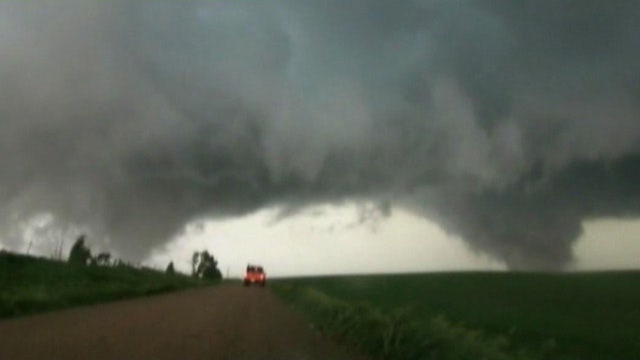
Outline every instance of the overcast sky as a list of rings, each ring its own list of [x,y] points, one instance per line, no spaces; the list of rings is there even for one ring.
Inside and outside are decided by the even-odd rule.
[[[446,234],[436,225],[407,212],[399,212],[388,218],[360,223],[360,217],[355,205],[338,207],[326,205],[317,207],[278,222],[273,221],[276,212],[267,210],[235,220],[208,222],[202,229],[193,229],[170,243],[163,249],[158,249],[146,262],[162,268],[172,259],[179,270],[189,272],[191,255],[194,250],[209,249],[219,258],[222,272],[229,270],[231,276],[239,276],[248,262],[263,264],[272,276],[283,276],[321,274],[403,272],[478,269],[482,270],[505,269],[505,265],[480,254],[473,254],[460,239]]]
[[[252,262],[264,265],[270,276],[296,276],[328,274],[453,271],[507,271],[506,264],[477,251],[472,251],[461,238],[445,232],[436,224],[409,212],[399,211],[387,218],[369,219],[362,224],[361,203],[340,206],[320,205],[284,219],[278,219],[278,212],[270,208],[247,216],[224,220],[212,220],[189,225],[184,233],[152,251],[141,263],[162,270],[172,261],[179,272],[190,273],[191,257],[194,251],[208,250],[214,254],[223,273],[232,277],[241,276],[247,263]],[[584,234],[574,245],[574,259],[567,269],[573,271],[591,271],[640,269],[640,220],[601,219],[586,222]],[[51,246],[47,239],[34,239],[30,253],[48,257],[52,255]],[[57,241],[66,236],[64,252],[68,253],[73,237],[68,233],[56,233],[53,237]],[[94,252],[111,250],[108,244],[99,247],[89,239]],[[25,252],[29,244],[25,243],[11,250]]]
[[[419,258],[387,264],[376,254],[396,251],[431,256],[441,243],[450,244],[447,265],[501,267],[517,270],[562,270],[584,266],[597,243],[603,245],[598,266],[626,266],[626,260],[613,250],[637,254],[634,243],[614,240],[636,236],[630,222],[640,215],[640,2],[589,0],[273,0],[265,1],[197,0],[177,1],[77,0],[34,1],[0,0],[0,238],[6,247],[53,253],[62,239],[86,232],[96,248],[107,249],[136,263],[159,255],[167,245],[174,255],[201,241],[221,241],[220,258],[228,251],[232,259],[263,256],[233,252],[267,245],[250,245],[258,238],[274,238],[266,250],[271,258],[294,250],[305,254],[332,250],[333,268],[351,272],[365,257],[372,271],[423,266]],[[344,213],[356,203],[369,204],[356,212],[362,223],[379,222],[378,234],[368,234],[358,227],[340,229]],[[326,222],[334,233],[313,230],[304,212],[319,205],[330,207],[312,222]],[[186,227],[205,221],[205,233],[184,235]],[[288,256],[282,274],[293,272],[295,257]],[[267,227],[263,217],[281,220]],[[372,256],[355,257],[356,248]],[[300,247],[311,239],[316,239],[313,247]],[[370,247],[365,238],[381,243]]]
[[[256,263],[264,265],[270,276],[296,276],[325,274],[454,271],[503,271],[507,269],[506,264],[477,251],[471,251],[464,241],[455,235],[445,233],[438,225],[408,212],[398,211],[389,217],[360,224],[359,206],[354,205],[337,207],[326,204],[274,223],[275,211],[267,210],[233,220],[208,222],[202,227],[193,226],[184,234],[153,253],[144,263],[162,270],[172,260],[178,270],[189,273],[192,251],[209,250],[219,259],[221,272],[235,278],[242,274],[247,263]],[[574,271],[623,270],[640,269],[640,220],[608,220],[587,221],[584,234],[574,245],[575,258],[567,268]]]

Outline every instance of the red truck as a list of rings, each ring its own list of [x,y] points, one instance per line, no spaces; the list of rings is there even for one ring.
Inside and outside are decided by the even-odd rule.
[[[246,269],[246,272],[243,283],[244,283],[244,286],[249,286],[253,284],[257,284],[263,287],[266,285],[266,274],[262,266],[258,265],[253,265],[249,264]]]

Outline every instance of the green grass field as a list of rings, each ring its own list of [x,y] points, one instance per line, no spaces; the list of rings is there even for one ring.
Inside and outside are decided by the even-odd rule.
[[[332,297],[352,303],[366,302],[386,312],[400,308],[408,309],[414,317],[427,320],[442,315],[451,322],[467,329],[481,330],[484,334],[506,335],[511,343],[526,349],[535,349],[544,344],[555,343],[553,359],[640,359],[640,272],[605,272],[599,273],[555,274],[505,273],[447,273],[371,276],[324,277],[281,280],[278,284],[291,287],[310,287]]]
[[[211,283],[181,275],[167,275],[162,272],[122,266],[118,267],[76,266],[61,262],[8,253],[0,253],[0,318],[12,317],[50,310],[165,292],[191,287],[206,285]]]

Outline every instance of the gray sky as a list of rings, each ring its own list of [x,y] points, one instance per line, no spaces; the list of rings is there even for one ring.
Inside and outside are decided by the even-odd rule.
[[[452,271],[503,271],[507,269],[506,264],[477,251],[472,251],[461,238],[443,231],[437,224],[408,212],[396,211],[392,216],[360,223],[363,204],[352,204],[337,206],[325,204],[317,206],[282,220],[274,221],[279,213],[273,209],[267,209],[250,215],[229,220],[213,221],[189,225],[185,232],[152,252],[141,264],[163,270],[171,260],[179,271],[189,273],[192,251],[209,250],[218,258],[221,270],[232,277],[241,276],[248,261],[263,264],[271,277],[327,274]],[[566,268],[572,271],[624,270],[640,268],[640,220],[601,219],[584,223],[584,235],[576,241],[573,249],[575,258]],[[59,232],[34,239],[30,253],[51,257],[51,244],[45,239],[50,238],[55,242],[65,238],[64,254],[68,253],[73,236],[69,233]],[[97,248],[90,242],[94,251],[111,250],[109,243]],[[22,244],[16,251],[25,251],[29,244]]]
[[[179,270],[189,272],[191,255],[194,250],[209,249],[219,258],[221,270],[233,276],[239,276],[248,262],[263,264],[271,276],[354,273],[406,272],[444,270],[493,269],[504,269],[505,265],[480,254],[475,254],[468,250],[461,239],[446,234],[436,225],[407,212],[397,212],[389,218],[360,224],[357,205],[337,206],[324,205],[275,223],[273,221],[274,211],[266,210],[241,219],[218,222],[209,222],[204,228],[190,231],[168,244],[166,248],[158,249],[146,262],[162,268],[172,259]]]
[[[179,271],[189,273],[192,252],[208,248],[219,260],[221,270],[232,277],[241,276],[248,262],[263,264],[271,277],[325,274],[454,271],[503,271],[507,269],[506,263],[471,250],[461,238],[443,231],[437,224],[405,211],[397,211],[390,217],[360,224],[359,205],[351,204],[343,206],[320,205],[279,222],[273,222],[276,211],[268,210],[233,220],[208,222],[204,227],[192,226],[186,233],[153,252],[143,263],[162,269],[172,260]],[[573,271],[624,270],[640,268],[640,221],[604,219],[584,223],[584,234],[574,244],[574,260],[566,268]]]
[[[274,208],[287,224],[300,210],[319,204],[343,206],[356,202],[373,204],[359,214],[365,221],[386,218],[393,224],[399,212],[439,225],[452,239],[461,239],[466,247],[512,269],[566,269],[574,265],[576,241],[587,236],[585,224],[598,219],[634,219],[640,215],[640,25],[639,1],[508,0],[368,0],[176,1],[64,0],[42,2],[10,0],[0,3],[0,237],[7,247],[20,248],[35,236],[54,238],[83,231],[89,233],[97,247],[108,248],[128,259],[142,261],[184,232],[185,225],[205,219],[220,222]],[[43,241],[49,252],[57,241]]]

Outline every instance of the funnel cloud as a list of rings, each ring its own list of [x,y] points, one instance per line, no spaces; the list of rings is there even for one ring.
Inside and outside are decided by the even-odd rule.
[[[186,223],[202,218],[238,216],[268,206],[282,207],[284,213],[315,203],[370,200],[380,204],[380,213],[388,214],[393,207],[403,207],[438,222],[446,230],[462,236],[470,247],[502,260],[515,269],[559,269],[572,259],[572,243],[581,233],[585,218],[639,216],[640,208],[640,2],[620,0],[614,2],[561,0],[551,1],[403,1],[367,0],[179,1],[59,0],[43,2],[2,1],[0,9],[0,235],[13,242],[18,224],[40,213],[51,213],[58,222],[84,227],[128,258],[140,259],[180,231]]]

